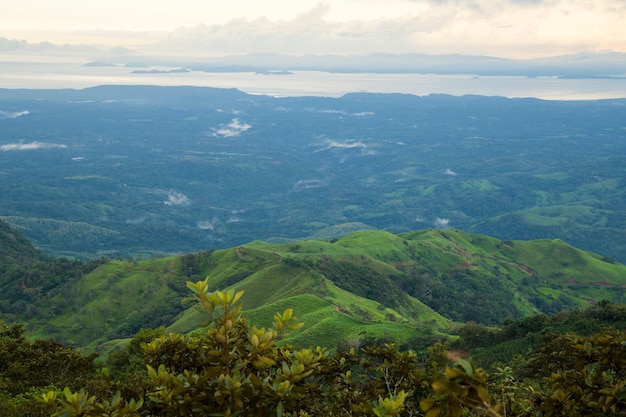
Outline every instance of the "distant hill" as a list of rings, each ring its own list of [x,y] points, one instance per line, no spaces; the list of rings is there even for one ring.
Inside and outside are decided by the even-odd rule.
[[[20,232],[1,219],[0,220],[0,273],[10,265],[15,264],[29,264],[35,261],[41,261],[49,258],[44,253],[33,246],[32,242],[28,239]]]
[[[88,264],[70,263],[64,271],[57,260],[54,274],[42,274],[40,279],[26,280],[3,300],[4,317],[27,321],[32,334],[39,337],[52,337],[74,345],[109,350],[142,328],[165,326],[171,331],[189,332],[205,319],[202,314],[183,301],[189,295],[185,283],[208,277],[212,288],[244,290],[244,307],[254,323],[269,324],[275,312],[291,308],[306,325],[288,340],[304,345],[317,344],[334,348],[339,343],[357,343],[365,339],[388,339],[400,344],[417,339],[435,340],[450,334],[453,324],[471,320],[486,324],[499,324],[509,319],[588,306],[602,300],[625,302],[626,266],[577,249],[559,240],[503,241],[482,235],[469,234],[456,230],[435,230],[431,229],[398,234],[375,230],[355,232],[340,238],[282,243],[255,242],[228,249],[141,260],[113,260]],[[0,281],[0,287],[11,284]]]
[[[13,320],[28,320],[35,319],[42,312],[40,308],[47,303],[46,297],[56,291],[70,286],[103,262],[100,260],[85,262],[62,258],[58,259],[51,258],[35,247],[23,234],[0,219],[0,319]]]

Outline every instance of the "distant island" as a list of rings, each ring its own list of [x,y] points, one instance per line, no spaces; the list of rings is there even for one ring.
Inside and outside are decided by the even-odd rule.
[[[157,69],[145,70],[134,70],[130,73],[135,74],[161,74],[182,73],[186,73],[191,71],[190,69],[184,68],[174,68],[176,69],[162,70]]]
[[[289,71],[283,70],[265,70],[261,71],[257,71],[256,74],[263,75],[293,75],[294,73]]]

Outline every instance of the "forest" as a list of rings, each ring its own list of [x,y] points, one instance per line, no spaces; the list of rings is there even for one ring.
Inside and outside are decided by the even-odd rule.
[[[51,255],[83,259],[103,257],[147,257],[227,248],[257,240],[280,242],[310,238],[331,238],[355,230],[380,229],[395,233],[427,228],[455,228],[508,240],[562,239],[571,245],[626,262],[624,150],[625,100],[549,101],[498,97],[353,93],[339,98],[259,96],[228,89],[177,87],[103,86],[79,90],[0,90],[0,174],[0,215]]]

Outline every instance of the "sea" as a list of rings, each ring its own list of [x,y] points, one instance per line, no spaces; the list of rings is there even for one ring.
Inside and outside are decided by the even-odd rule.
[[[348,93],[360,92],[413,94],[421,96],[433,94],[500,96],[514,98],[531,97],[549,100],[590,100],[616,98],[626,98],[626,78],[602,78],[572,79],[552,77],[500,76],[480,76],[473,74],[364,73],[334,73],[318,71],[271,72],[267,73],[243,72],[168,72],[164,69],[154,68],[155,72],[136,73],[137,69],[123,66],[86,66],[75,63],[44,63],[0,62],[0,88],[55,89],[66,88],[79,89],[100,85],[151,85],[174,86],[199,86],[221,88],[235,88],[250,94],[268,95],[277,97],[294,96],[317,96],[338,97]]]

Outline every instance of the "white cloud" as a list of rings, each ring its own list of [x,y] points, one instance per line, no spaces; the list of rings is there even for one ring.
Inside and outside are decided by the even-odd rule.
[[[301,180],[295,183],[292,191],[295,192],[301,191],[307,189],[318,188],[322,187],[326,185],[321,180],[313,179],[311,180]]]
[[[28,110],[16,112],[11,112],[1,111],[0,109],[0,118],[7,119],[5,118],[13,119],[26,115],[30,113]]]
[[[213,219],[209,221],[198,221],[197,223],[197,227],[202,230],[205,230],[214,231],[218,228],[220,221],[216,218]]]
[[[582,0],[518,1],[513,0],[435,1],[409,1],[391,0],[384,3],[391,11],[375,17],[373,12],[362,18],[355,17],[353,12],[339,13],[351,5],[358,9],[377,11],[376,2],[356,3],[345,1],[321,4],[291,19],[277,20],[261,15],[257,17],[233,19],[225,23],[208,23],[178,28],[156,43],[157,48],[204,55],[217,55],[262,52],[290,54],[361,54],[377,52],[402,53],[418,52],[435,54],[450,53],[524,57],[606,50],[626,51],[623,41],[623,22],[626,18],[626,7],[618,0],[587,2]]]
[[[327,138],[320,144],[316,145],[322,147],[314,152],[319,152],[336,148],[340,148],[351,149],[356,148],[361,149],[361,155],[374,155],[376,152],[368,148],[366,144],[361,141],[350,141],[342,142]]]
[[[438,228],[442,228],[444,229],[449,227],[450,220],[446,218],[436,218],[434,222],[434,225]]]
[[[16,51],[28,49],[32,52],[49,53],[69,52],[127,54],[131,48],[136,54],[169,57],[185,55],[196,62],[204,57],[247,53],[270,52],[286,54],[360,54],[377,52],[404,53],[418,52],[436,54],[456,53],[518,57],[557,55],[591,51],[625,51],[623,23],[626,19],[626,3],[622,0],[365,0],[270,0],[262,2],[255,0],[231,0],[218,4],[188,0],[169,2],[108,0],[105,6],[77,0],[21,0],[3,12],[3,35],[6,39],[0,39],[0,50]]]
[[[185,206],[190,204],[190,199],[189,201],[188,197],[181,193],[180,192],[170,191],[168,195],[168,200],[163,203],[166,205],[181,205]]]
[[[253,127],[249,124],[245,123],[241,123],[238,118],[234,118],[228,125],[223,126],[218,129],[214,129],[213,136],[221,136],[225,138],[236,137]]]
[[[36,150],[40,149],[61,148],[67,148],[67,146],[62,144],[58,144],[42,142],[35,141],[30,143],[16,143],[0,145],[0,151],[15,151]]]

